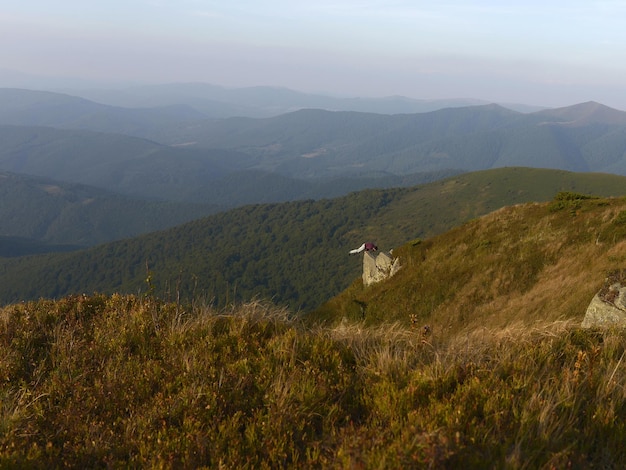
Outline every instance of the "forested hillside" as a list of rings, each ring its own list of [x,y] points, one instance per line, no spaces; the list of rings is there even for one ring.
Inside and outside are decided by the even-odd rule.
[[[57,297],[72,293],[110,292],[131,293],[151,291],[163,298],[202,299],[221,305],[239,299],[262,298],[289,305],[292,311],[312,309],[347,287],[361,272],[360,257],[349,257],[347,253],[364,241],[373,240],[384,250],[396,248],[411,240],[441,233],[466,221],[504,206],[529,201],[548,201],[559,191],[574,191],[605,196],[626,194],[625,178],[613,175],[583,174],[533,169],[511,168],[460,175],[446,180],[412,188],[363,191],[332,200],[306,201],[267,205],[253,205],[214,215],[166,231],[104,245],[76,253],[41,256],[0,261],[0,298],[3,303],[39,297]]]
[[[172,147],[137,138],[78,130],[61,130],[52,128],[0,126],[0,170],[54,179],[58,181],[88,185],[138,198],[221,205],[227,207],[260,202],[279,202],[297,199],[331,197],[370,187],[394,187],[427,182],[459,172],[448,170],[415,173],[400,176],[384,172],[369,173],[363,176],[297,179],[265,170],[254,169],[254,158],[244,153],[230,150],[191,148],[186,146]]]
[[[448,168],[472,170],[506,166],[528,166],[576,171],[604,171],[625,174],[626,169],[624,136],[626,132],[626,113],[608,108],[596,103],[586,103],[564,109],[522,114],[494,105],[442,110],[421,114],[386,116],[373,114],[304,110],[270,119],[231,119],[184,127],[162,137],[170,143],[193,142],[197,146],[228,148],[254,155],[258,160],[257,165],[289,175],[316,175],[351,174],[355,172],[382,171],[399,174]]]
[[[75,249],[164,229],[229,208],[255,202],[270,202],[288,200],[298,194],[305,199],[318,199],[339,196],[367,185],[396,187],[407,186],[438,180],[451,173],[441,172],[411,175],[406,177],[349,178],[326,181],[311,181],[295,180],[275,174],[256,172],[247,172],[228,177],[218,183],[205,186],[198,198],[210,200],[223,205],[162,201],[150,201],[127,197],[89,186],[61,182],[57,180],[4,172],[0,172],[0,236],[14,237],[18,239],[4,238],[1,243],[4,256],[13,256],[52,251],[66,251],[71,247]],[[263,198],[258,201],[258,194],[263,194]]]
[[[0,126],[0,170],[56,179],[60,181],[89,185],[128,195],[145,198],[175,200],[182,201],[202,187],[240,167],[248,165],[251,157],[234,151],[205,149],[197,150],[161,145],[147,140],[116,134],[109,134],[78,130],[63,130],[45,127]]]
[[[8,258],[25,256],[35,254],[58,252],[63,252],[74,251],[82,248],[81,246],[64,244],[65,245],[52,244],[29,238],[0,235],[0,258]]]
[[[44,250],[44,246],[34,242],[85,247],[167,228],[220,211],[220,206],[169,202],[152,202],[124,197],[97,188],[22,175],[0,172],[0,236],[30,239],[35,253]],[[23,243],[19,253],[24,254],[25,247]],[[8,240],[2,241],[6,248]],[[51,247],[52,252],[58,248]]]

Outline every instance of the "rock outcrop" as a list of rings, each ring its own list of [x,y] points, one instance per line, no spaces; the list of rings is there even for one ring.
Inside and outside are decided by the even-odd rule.
[[[626,275],[626,271],[615,271],[609,275],[604,287],[595,295],[588,307],[581,326],[584,327],[609,327],[613,326],[626,327],[626,286],[624,282]]]
[[[363,275],[362,273],[363,284],[366,286],[379,282],[392,276],[401,268],[399,258],[393,258],[390,253],[382,252],[374,252],[369,251],[364,252],[363,263]]]

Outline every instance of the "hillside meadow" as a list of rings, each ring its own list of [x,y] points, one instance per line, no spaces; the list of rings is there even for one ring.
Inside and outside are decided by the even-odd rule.
[[[436,337],[447,337],[463,331],[472,331],[486,324],[501,328],[519,322],[530,326],[539,321],[581,321],[589,303],[610,272],[626,267],[626,197],[602,198],[561,191],[550,203],[526,203],[504,207],[480,218],[471,220],[443,234],[427,239],[416,239],[393,251],[404,266],[394,277],[385,282],[366,288],[357,280],[347,289],[311,313],[307,319],[335,324],[345,319],[372,325],[393,321],[409,324],[429,325]]]
[[[396,250],[405,265],[396,276],[364,290],[358,282],[306,317],[260,300],[217,308],[197,301],[191,303],[162,301],[148,288],[146,295],[94,294],[10,304],[0,309],[0,467],[299,468],[612,468],[625,461],[626,415],[626,336],[621,329],[584,329],[579,326],[587,304],[611,273],[626,273],[626,198],[596,198],[564,191],[547,204],[527,203],[501,209],[432,238],[413,240]]]
[[[93,295],[5,306],[0,312],[0,398],[0,468],[106,467],[198,468],[609,468],[625,459],[626,370],[622,362],[626,349],[626,338],[621,331],[582,330],[575,321],[539,321],[532,327],[484,328],[437,344],[394,322],[370,328],[357,324],[310,328],[291,318],[285,310],[257,301],[217,311],[203,306],[188,307],[140,297]]]

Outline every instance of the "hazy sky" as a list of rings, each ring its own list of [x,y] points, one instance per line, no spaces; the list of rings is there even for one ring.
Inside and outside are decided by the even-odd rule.
[[[402,95],[423,99],[460,97],[561,107],[591,99],[626,111],[626,1],[605,0],[444,1],[308,0],[0,0],[0,67],[32,74],[157,83],[197,81],[227,86],[277,85],[304,91],[366,96]]]

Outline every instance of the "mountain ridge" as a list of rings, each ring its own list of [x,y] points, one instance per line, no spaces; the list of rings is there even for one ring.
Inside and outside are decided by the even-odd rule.
[[[497,166],[530,166],[626,174],[626,114],[592,102],[557,109],[524,114],[494,104],[442,109],[432,112],[394,115],[315,109],[304,109],[270,118],[189,119],[175,113],[163,121],[158,110],[141,111],[117,108],[106,119],[96,112],[77,111],[67,119],[44,111],[46,124],[80,128],[57,130],[57,137],[49,128],[11,127],[8,136],[5,128],[0,147],[0,170],[28,173],[92,185],[105,185],[106,189],[142,197],[187,198],[201,194],[202,181],[213,181],[241,171],[275,172],[294,179],[361,177],[384,174],[402,175],[438,171],[474,171]],[[35,132],[49,137],[35,148],[15,141],[16,135]],[[24,116],[4,113],[5,126],[24,122]],[[40,99],[22,90],[24,104]],[[45,160],[30,168],[25,158]],[[104,106],[78,100],[84,106],[100,108]],[[33,122],[42,122],[42,114],[34,113]],[[66,98],[52,95],[52,101]]]
[[[403,96],[367,97],[343,97],[298,91],[283,87],[271,86],[256,86],[233,88],[199,82],[191,83],[176,83],[130,87],[116,92],[112,90],[66,90],[71,94],[79,94],[86,98],[110,104],[132,106],[159,106],[181,102],[193,105],[212,118],[224,118],[238,116],[244,116],[258,118],[270,117],[305,108],[319,108],[335,111],[339,110],[388,114],[426,112],[441,108],[485,104],[486,101],[474,99],[416,99]],[[513,103],[508,106],[528,111],[541,108]]]
[[[50,251],[60,251],[55,245],[62,245],[64,252],[69,245],[76,249],[167,228],[217,212],[223,208],[217,206],[168,202],[152,202],[128,198],[93,187],[66,183],[44,178],[0,172],[0,236],[13,237],[21,254],[28,254],[26,247],[32,245],[34,252],[46,251],[46,246],[50,246]],[[12,252],[7,247],[11,240],[4,240],[6,257]]]
[[[179,104],[157,107],[132,109],[97,103],[80,97],[61,93],[14,88],[0,88],[0,124],[55,127],[63,129],[81,129],[101,132],[125,134],[142,137],[158,136],[158,131],[163,127],[174,126],[182,122],[203,119],[207,116],[188,105]]]
[[[540,322],[571,321],[581,325],[588,305],[603,284],[609,272],[622,269],[626,263],[626,197],[602,198],[561,191],[551,202],[517,204],[504,207],[458,226],[447,232],[422,240],[413,240],[394,250],[402,267],[393,277],[368,287],[357,280],[347,289],[312,313],[308,318],[311,322],[322,321],[337,324],[343,321],[358,322],[368,326],[397,322],[407,327],[428,325],[433,335],[441,340],[479,330],[484,323],[499,330],[516,325],[529,327]]]
[[[577,104],[571,106],[540,111],[532,114],[544,116],[554,117],[568,120],[560,124],[566,125],[579,126],[592,123],[619,125],[626,124],[626,113],[594,101],[590,101]]]
[[[351,281],[360,276],[360,265],[350,261],[346,252],[366,240],[375,240],[381,249],[397,248],[410,240],[434,235],[503,206],[529,201],[548,201],[559,191],[575,191],[603,195],[623,195],[626,191],[625,177],[522,168],[505,168],[465,174],[413,188],[362,191],[331,200],[307,201],[245,206],[159,232],[103,245],[75,253],[0,261],[0,301],[4,303],[32,297],[59,297],[71,292],[138,292],[146,289],[145,278],[149,274],[153,291],[167,298],[176,290],[182,299],[200,296],[221,305],[240,299],[258,296],[272,299],[279,304],[288,304],[293,311],[308,311],[349,286]]]

